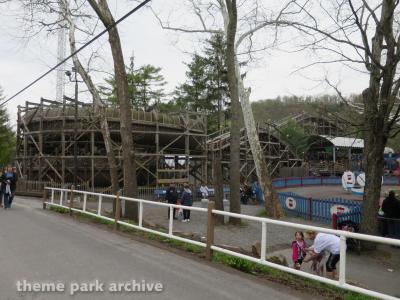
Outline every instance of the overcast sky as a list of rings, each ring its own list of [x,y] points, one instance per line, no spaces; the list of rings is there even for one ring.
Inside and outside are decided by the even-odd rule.
[[[263,59],[252,66],[246,78],[246,85],[252,88],[251,101],[286,95],[316,95],[324,93],[335,93],[332,89],[317,81],[327,74],[337,83],[340,78],[340,88],[346,94],[361,92],[366,84],[366,78],[355,72],[340,66],[327,65],[314,67],[301,72],[292,73],[295,70],[310,63],[312,59],[309,53],[288,53],[276,50],[271,50],[263,55]],[[177,84],[185,81],[186,63],[191,57],[182,50],[194,51],[194,38],[169,32],[162,29],[157,21],[148,9],[143,9],[119,25],[126,62],[133,51],[135,55],[136,65],[151,64],[162,68],[162,73],[168,82],[167,90],[172,91]],[[19,38],[22,34],[14,13],[8,10],[9,6],[0,6],[0,54],[0,85],[3,89],[6,97],[12,95],[56,63],[57,43],[56,36],[41,34],[29,41]],[[54,99],[55,93],[56,74],[53,73],[7,104],[11,119],[15,122],[17,106],[24,104],[26,100],[33,101],[39,101],[40,97]],[[116,1],[109,1],[116,17],[121,16],[135,5],[130,2],[119,0],[117,6]],[[108,72],[112,72],[112,63],[106,53],[104,61],[96,67]],[[102,46],[104,53],[108,52],[107,36],[103,36],[96,47]],[[72,96],[72,87],[69,83],[66,90],[66,94]],[[98,80],[106,76],[105,74],[95,74]],[[157,1],[153,1],[153,5],[158,5]],[[175,3],[179,0],[168,0]]]

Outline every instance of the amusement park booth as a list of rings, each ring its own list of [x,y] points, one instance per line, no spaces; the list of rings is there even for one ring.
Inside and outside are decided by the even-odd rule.
[[[364,145],[363,139],[348,137],[335,137],[323,135],[311,135],[308,140],[308,150],[305,156],[309,163],[310,167],[310,172],[314,175],[322,175],[326,176],[335,175],[341,175],[345,170],[360,171],[362,170],[362,156]]]

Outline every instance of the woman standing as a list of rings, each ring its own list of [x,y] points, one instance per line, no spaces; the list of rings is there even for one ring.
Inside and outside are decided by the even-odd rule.
[[[192,206],[193,204],[193,200],[192,193],[190,189],[188,184],[185,184],[184,186],[184,190],[182,194],[182,205],[187,206]],[[183,209],[183,218],[182,222],[190,222],[190,210],[187,209]]]
[[[15,193],[16,187],[17,177],[13,170],[12,166],[8,166],[6,170],[1,176],[1,191],[4,196],[4,209],[8,209],[12,207],[11,206]]]

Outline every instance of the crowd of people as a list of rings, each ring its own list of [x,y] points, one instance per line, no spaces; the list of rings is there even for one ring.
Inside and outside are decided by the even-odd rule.
[[[188,184],[185,184],[182,192],[179,192],[176,187],[175,184],[171,183],[169,187],[166,191],[166,194],[165,198],[168,203],[171,204],[187,206],[189,207],[193,205],[193,197],[192,192]],[[181,212],[180,209],[173,208],[173,214],[172,216],[175,221],[179,218],[176,215],[178,211],[178,215],[182,215],[182,222],[190,222],[190,209],[183,209]],[[170,212],[168,208],[168,219],[170,216]]]
[[[0,207],[2,207],[6,210],[11,208],[15,193],[16,189],[17,179],[18,181],[16,170],[11,166],[7,166],[3,171],[1,174],[0,179]]]
[[[241,203],[246,205],[247,204],[251,203],[256,204],[262,204],[264,201],[264,197],[261,186],[260,185],[258,181],[255,181],[251,186],[246,183],[242,183],[240,189],[240,199]]]

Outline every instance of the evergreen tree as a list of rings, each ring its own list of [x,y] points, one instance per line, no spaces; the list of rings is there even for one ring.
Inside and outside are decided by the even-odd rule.
[[[216,130],[222,128],[226,117],[226,113],[229,107],[229,98],[227,78],[227,70],[225,62],[226,46],[222,35],[216,34],[207,40],[202,55],[197,54],[193,55],[191,62],[187,64],[188,70],[186,73],[187,81],[176,88],[174,100],[179,107],[183,109],[187,109],[198,112],[204,112],[209,114],[209,122],[208,126],[210,130]]]
[[[11,163],[14,158],[15,153],[16,141],[16,137],[11,127],[6,109],[0,106],[0,165],[4,166],[5,165]],[[0,101],[4,100],[3,95],[3,91],[0,86]]]
[[[228,117],[227,112],[229,109],[229,105],[230,101],[228,83],[226,62],[225,58],[226,54],[226,44],[223,35],[219,34],[215,34],[208,40],[204,51],[207,64],[207,69],[208,79],[207,83],[208,99],[212,103],[214,108],[212,118],[217,127],[214,129],[221,129],[226,118]]]
[[[130,65],[127,69],[128,91],[128,95],[134,109],[139,110],[147,110],[152,106],[159,105],[163,97],[165,96],[164,87],[167,84],[164,77],[161,73],[161,68],[156,67],[148,64],[135,69],[134,64],[134,59],[132,56]],[[115,78],[112,77],[105,80],[110,87],[101,87],[102,93],[107,96],[107,100],[111,103],[117,103]]]
[[[176,88],[175,94],[175,100],[178,106],[183,109],[197,112],[202,111],[208,112],[207,111],[213,110],[212,103],[208,100],[207,85],[206,59],[199,55],[195,54],[191,62],[187,64],[188,70],[186,73],[187,81]]]

